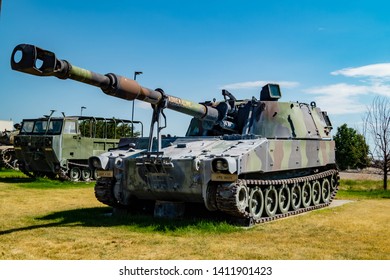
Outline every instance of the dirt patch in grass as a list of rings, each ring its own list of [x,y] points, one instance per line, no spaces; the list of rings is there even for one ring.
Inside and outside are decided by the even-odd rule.
[[[383,180],[383,175],[381,170],[377,168],[374,168],[370,167],[368,168],[356,170],[348,170],[340,171],[340,178],[342,179],[349,180],[347,179],[354,180],[379,180],[377,181]]]

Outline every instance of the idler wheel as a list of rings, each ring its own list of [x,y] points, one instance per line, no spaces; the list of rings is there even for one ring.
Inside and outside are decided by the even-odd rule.
[[[265,205],[265,210],[268,217],[272,217],[276,214],[278,207],[278,193],[274,186],[273,188],[273,186],[267,188],[264,195]]]
[[[312,198],[312,189],[310,183],[310,182],[306,181],[302,187],[302,204],[303,208],[306,208],[310,206]]]
[[[301,188],[299,184],[297,183],[295,183],[291,188],[291,208],[292,210],[296,210],[300,207],[302,199]]]
[[[312,186],[312,202],[314,206],[318,205],[320,203],[321,197],[321,185],[319,181],[315,181]]]
[[[331,177],[331,180],[330,180],[332,192],[336,190],[337,186],[338,179],[337,176],[338,176],[337,174],[333,174]]]
[[[282,184],[284,185],[279,189],[278,194],[278,198],[279,212],[283,214],[288,212],[290,205],[290,192],[287,185],[286,184]]]
[[[259,219],[262,215],[264,208],[264,196],[262,192],[259,188],[255,187],[257,188],[252,189],[249,196],[249,211],[251,215],[254,219]]]

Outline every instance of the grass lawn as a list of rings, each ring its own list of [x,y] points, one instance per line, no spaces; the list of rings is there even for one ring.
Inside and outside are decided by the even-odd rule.
[[[248,229],[230,225],[225,222],[212,219],[195,217],[175,221],[156,219],[150,216],[111,216],[111,209],[98,202],[94,197],[93,188],[94,183],[82,183],[60,182],[42,179],[34,181],[15,171],[0,170],[0,259],[16,260],[21,259],[82,259],[87,260],[110,259],[249,259],[281,259],[285,260],[362,259],[390,259],[390,237],[389,233],[390,215],[390,194],[381,190],[376,181],[354,181],[342,180],[337,199],[350,199],[354,201],[336,208],[327,208],[294,217],[258,225]]]

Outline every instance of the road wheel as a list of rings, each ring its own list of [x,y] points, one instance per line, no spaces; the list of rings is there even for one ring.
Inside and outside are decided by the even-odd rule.
[[[311,182],[305,182],[303,186],[302,187],[301,193],[302,197],[302,204],[303,208],[305,208],[309,207],[311,202],[312,196],[312,189],[310,183]]]
[[[264,208],[264,197],[262,192],[259,188],[255,187],[257,188],[252,189],[249,196],[249,211],[251,215],[254,219],[259,219],[262,215]]]
[[[272,186],[267,188],[264,195],[265,205],[265,210],[268,217],[271,217],[275,215],[278,208],[278,193],[276,189]]]
[[[285,184],[279,189],[278,194],[278,198],[279,212],[283,214],[288,212],[290,205],[290,192],[287,185]]]
[[[321,185],[319,181],[315,181],[312,186],[312,202],[314,206],[319,205],[321,198]]]
[[[330,201],[331,189],[330,183],[328,179],[325,178],[322,183],[322,200],[324,203],[328,203]]]
[[[291,208],[292,210],[296,210],[299,209],[302,200],[301,189],[300,185],[297,183],[293,185],[291,189]]]

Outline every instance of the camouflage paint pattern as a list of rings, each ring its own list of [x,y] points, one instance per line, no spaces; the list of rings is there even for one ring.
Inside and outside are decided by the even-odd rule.
[[[163,148],[165,163],[163,159],[142,163],[136,159],[143,158],[140,154],[141,150],[128,156],[122,156],[120,161],[123,166],[116,164],[115,168],[122,170],[133,170],[133,172],[118,172],[116,176],[116,183],[114,192],[121,203],[126,204],[131,195],[141,199],[186,201],[199,202],[206,199],[207,186],[213,181],[213,175],[221,173],[213,171],[212,162],[219,159],[228,159],[235,163],[235,167],[222,177],[215,177],[224,182],[232,182],[244,175],[258,173],[258,178],[262,178],[263,173],[314,168],[334,163],[334,142],[329,140],[312,139],[270,139],[259,137],[252,139],[239,139],[231,140],[220,137],[189,137],[176,139],[170,146]],[[291,126],[287,121],[278,125],[272,125],[280,130],[285,127],[284,132]],[[111,157],[116,159],[115,152],[111,152]],[[288,103],[288,108],[292,103]],[[302,118],[300,122],[304,123]]]
[[[309,170],[330,165],[335,165],[335,146],[330,137],[331,124],[326,122],[322,111],[317,107],[303,103],[266,101],[258,101],[254,106],[252,115],[255,120],[248,131],[258,136],[248,137],[243,136],[223,137],[187,137],[175,139],[172,143],[162,149],[163,157],[152,157],[147,159],[140,153],[144,150],[133,150],[127,155],[120,151],[111,151],[110,157],[117,163],[106,166],[109,170],[113,168],[116,180],[114,191],[115,196],[121,204],[127,204],[132,195],[140,199],[194,202],[203,202],[207,205],[207,189],[210,184],[231,183],[240,178],[254,177],[258,179],[268,178],[269,174],[283,174],[277,176],[294,176],[294,174],[304,174]],[[213,162],[222,159],[229,163],[229,169],[224,172],[213,170]],[[241,101],[241,105],[246,103]]]

